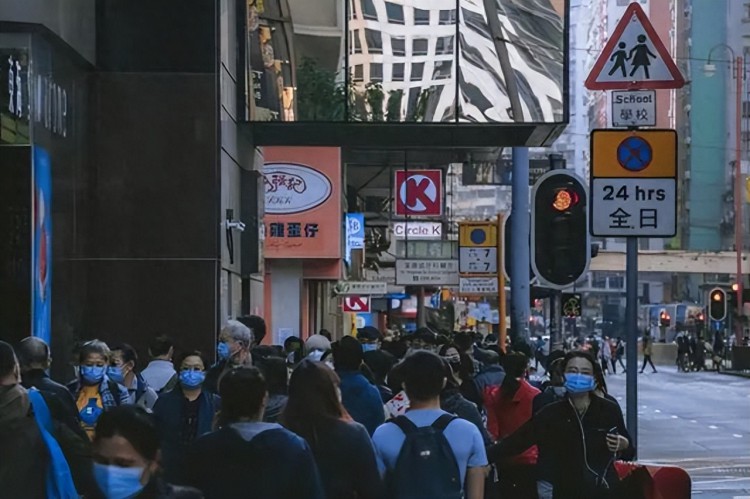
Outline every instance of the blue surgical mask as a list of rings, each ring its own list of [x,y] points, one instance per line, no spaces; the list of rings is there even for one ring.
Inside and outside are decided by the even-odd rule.
[[[112,465],[105,465],[94,462],[94,476],[97,484],[103,493],[106,499],[126,499],[134,496],[140,492],[144,487],[141,483],[141,478],[144,472],[144,468],[121,467]]]
[[[377,343],[364,343],[363,345],[362,343],[362,348],[363,352],[365,352],[374,351],[378,349],[378,347]]]
[[[202,371],[198,371],[190,370],[186,369],[181,371],[179,376],[179,380],[182,386],[186,388],[196,388],[201,385],[205,382],[206,373]]]
[[[217,354],[220,360],[225,360],[229,358],[230,356],[230,350],[229,345],[225,342],[219,342],[217,346]]]
[[[107,370],[107,377],[119,384],[124,384],[125,382],[123,373],[122,366],[110,366]]]
[[[596,384],[593,376],[589,374],[575,373],[565,373],[565,388],[568,393],[576,394],[590,392],[595,389]]]
[[[103,379],[105,372],[105,366],[88,366],[84,365],[80,367],[80,372],[82,380],[87,384],[94,385],[100,383]]]

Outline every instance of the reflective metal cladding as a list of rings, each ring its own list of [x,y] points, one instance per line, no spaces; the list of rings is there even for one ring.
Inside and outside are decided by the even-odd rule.
[[[248,112],[251,121],[322,121],[466,123],[559,123],[565,121],[566,84],[566,0],[346,0],[249,0],[248,13],[249,86]]]

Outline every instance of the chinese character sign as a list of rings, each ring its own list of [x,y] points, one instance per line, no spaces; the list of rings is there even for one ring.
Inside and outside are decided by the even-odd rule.
[[[265,195],[265,227],[264,254],[266,258],[327,258],[338,259],[342,257],[341,193],[340,189],[341,165],[339,148],[319,147],[268,147],[264,149],[265,163],[263,171]]]

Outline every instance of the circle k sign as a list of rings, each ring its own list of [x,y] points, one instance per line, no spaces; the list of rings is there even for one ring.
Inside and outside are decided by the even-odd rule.
[[[395,172],[396,215],[442,216],[443,189],[442,184],[442,170],[400,170]]]

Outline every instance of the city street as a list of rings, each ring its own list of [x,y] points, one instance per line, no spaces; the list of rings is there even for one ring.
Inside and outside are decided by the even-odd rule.
[[[693,497],[706,498],[750,498],[750,379],[714,373],[677,373],[674,366],[657,366],[660,372],[640,374],[638,387],[639,461],[676,465],[688,470],[693,480]],[[619,372],[606,378],[610,393],[617,398],[625,412],[625,375]]]

